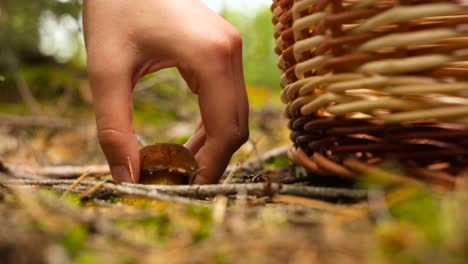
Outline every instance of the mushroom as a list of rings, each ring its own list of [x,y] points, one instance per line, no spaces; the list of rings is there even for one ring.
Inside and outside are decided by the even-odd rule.
[[[198,164],[193,154],[188,149],[183,146],[177,144],[161,143],[146,146],[140,149],[140,183],[145,184],[156,184],[169,185],[188,184],[190,180],[198,171]]]

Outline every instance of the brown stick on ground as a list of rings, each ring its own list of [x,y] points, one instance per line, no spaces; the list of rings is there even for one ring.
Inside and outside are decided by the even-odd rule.
[[[10,114],[0,113],[0,124],[9,125],[19,127],[33,127],[56,128],[71,128],[72,124],[71,120],[60,118],[44,116],[22,116],[14,115]]]
[[[164,193],[157,190],[146,190],[129,186],[119,185],[112,183],[107,183],[103,184],[98,181],[82,181],[69,192],[80,194],[85,190],[96,185],[100,185],[101,187],[93,191],[104,191],[111,195],[118,196],[130,196],[143,197],[168,202],[174,202],[183,204],[207,206],[209,203],[180,196],[177,196]],[[40,186],[47,187],[61,191],[65,191],[69,189],[69,184],[73,184],[74,180],[54,180],[46,179],[42,180],[20,179],[6,179],[0,177],[0,185],[8,187],[21,186]],[[64,184],[67,185],[64,189]],[[89,192],[88,196],[92,194]]]
[[[84,174],[84,173],[88,173],[90,177],[95,177],[106,176],[110,174],[108,165],[100,165],[78,166],[53,166],[39,167],[21,166],[10,164],[4,164],[4,167],[10,172],[6,174],[14,176],[18,178],[30,178],[45,177],[59,179],[67,179],[76,178]]]
[[[336,188],[289,185],[273,183],[235,184],[197,185],[180,185],[176,186],[128,184],[118,185],[111,183],[107,183],[97,190],[108,191],[115,195],[133,195],[166,201],[169,200],[187,199],[186,197],[191,197],[201,199],[211,198],[220,195],[230,196],[242,193],[253,196],[269,196],[277,194],[290,195],[317,199],[328,200],[357,201],[367,199],[367,190],[342,189]],[[48,186],[50,187],[67,184],[73,184],[73,180],[40,179],[36,180],[28,179],[0,179],[0,183],[6,186],[27,185]],[[81,182],[79,186],[88,188],[99,183],[98,181],[90,181],[86,180]],[[82,191],[83,189],[76,188],[77,191]],[[179,201],[184,203],[185,200]]]
[[[73,190],[73,188],[79,185],[81,181],[83,181],[89,174],[85,172],[83,175],[82,175],[72,183],[66,191],[62,194],[61,198],[65,197],[67,194]]]

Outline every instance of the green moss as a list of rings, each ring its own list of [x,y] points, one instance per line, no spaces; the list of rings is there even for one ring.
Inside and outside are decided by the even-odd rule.
[[[401,203],[397,204],[391,208],[392,215],[399,221],[416,227],[423,232],[427,239],[433,242],[440,242],[441,238],[441,231],[440,200],[437,199],[428,191],[421,189],[412,196],[412,197]]]
[[[88,229],[83,226],[78,225],[71,229],[65,236],[62,241],[62,244],[67,253],[73,256],[74,255],[78,253],[83,247],[89,235],[89,233]]]
[[[193,216],[203,223],[211,223],[212,219],[212,212],[210,208],[206,207],[198,206],[194,205],[190,205],[186,207],[186,212],[189,216]]]
[[[86,203],[83,203],[81,199],[80,199],[78,195],[72,194],[66,194],[68,195],[64,196],[64,199],[70,203],[78,206],[82,206],[89,205],[86,201]]]
[[[211,226],[206,224],[204,225],[202,225],[194,232],[192,237],[193,241],[194,244],[201,242],[205,240],[210,236],[211,232]]]
[[[192,231],[192,235],[193,243],[198,243],[206,239],[210,236],[212,228],[212,213],[211,209],[206,207],[198,206],[191,205],[186,207],[186,212],[189,217],[193,217],[198,223]]]
[[[73,262],[76,264],[97,264],[102,263],[102,260],[98,255],[87,253],[83,254],[82,254],[76,258]]]
[[[114,204],[116,204],[120,202],[121,202],[121,198],[119,197],[113,196],[111,196],[107,198],[106,201],[106,202]]]
[[[159,237],[159,238],[163,238],[167,236],[170,232],[170,224],[171,224],[169,216],[167,213],[162,213],[162,214],[139,220],[135,222],[137,224],[155,230]]]
[[[131,257],[127,257],[127,258],[121,261],[121,264],[135,264],[139,263],[137,259]]]
[[[115,204],[121,203],[126,205],[133,206],[143,209],[153,208],[154,206],[155,201],[151,199],[138,197],[110,197],[106,199],[107,202]]]
[[[168,214],[165,212],[158,215],[147,217],[141,219],[131,220],[121,220],[116,222],[116,225],[121,228],[126,230],[130,229],[135,228],[135,230],[142,229],[145,234],[155,234],[157,240],[165,239],[170,233],[172,227],[170,219]]]
[[[214,258],[214,263],[217,264],[229,264],[233,263],[232,258],[230,255],[226,254],[217,254]]]
[[[2,102],[0,105],[0,112],[15,114],[24,114],[29,113],[29,110],[25,104],[21,103],[6,103]]]
[[[265,166],[268,168],[275,169],[282,168],[286,167],[290,163],[288,158],[287,155],[280,155],[282,156],[278,156],[271,160],[269,160],[265,162]]]

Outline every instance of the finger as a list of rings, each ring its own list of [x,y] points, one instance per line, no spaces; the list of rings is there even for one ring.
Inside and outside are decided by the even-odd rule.
[[[237,89],[238,97],[239,111],[240,119],[247,120],[241,124],[246,126],[244,129],[248,131],[249,109],[248,97],[247,92],[243,70],[243,59],[242,55],[236,57],[236,54],[232,54],[232,64],[234,77],[236,82],[235,86],[238,90]]]
[[[100,69],[97,74],[90,74],[94,100],[97,126],[97,131],[100,144],[108,162],[113,178],[117,183],[124,182],[138,182],[139,178],[139,147],[137,141],[133,124],[132,114],[131,79],[125,76],[131,76],[123,71],[114,70],[107,72],[102,72]],[[132,171],[134,177],[132,178]]]
[[[233,72],[233,80],[235,83],[234,87],[238,89],[237,91],[239,99],[238,101],[239,105],[240,113],[238,113],[244,117],[242,118],[248,119],[249,111],[248,101],[247,96],[247,92],[245,84],[243,69],[242,45],[242,41],[240,41],[238,49],[231,53],[231,59],[230,61],[232,66]],[[239,31],[228,22],[221,18],[221,24],[223,24],[222,29],[224,31],[228,34],[234,38],[240,37]]]
[[[194,133],[184,145],[187,148],[194,154],[192,155],[196,155],[205,143],[206,137],[206,133],[202,122],[201,120],[197,122],[197,126]]]
[[[234,40],[229,39],[227,42],[223,40],[214,47],[209,49],[213,54],[204,57],[209,59],[209,63],[202,63],[198,64],[194,71],[198,86],[197,92],[199,96],[199,105],[202,118],[206,133],[206,138],[204,146],[198,151],[197,158],[201,167],[205,168],[194,180],[194,184],[214,183],[218,181],[230,160],[233,153],[248,139],[248,105],[246,93],[241,91],[244,89],[242,73],[238,68],[242,66],[236,64],[232,57],[242,57],[241,46]]]

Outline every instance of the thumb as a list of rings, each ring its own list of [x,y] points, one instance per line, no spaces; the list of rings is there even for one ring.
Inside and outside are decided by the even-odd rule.
[[[118,183],[125,182],[138,182],[139,178],[139,146],[136,138],[132,115],[132,82],[129,74],[118,72],[114,70],[95,73],[90,73],[90,77],[93,94],[97,127],[97,131],[99,142],[108,162],[114,181]]]

